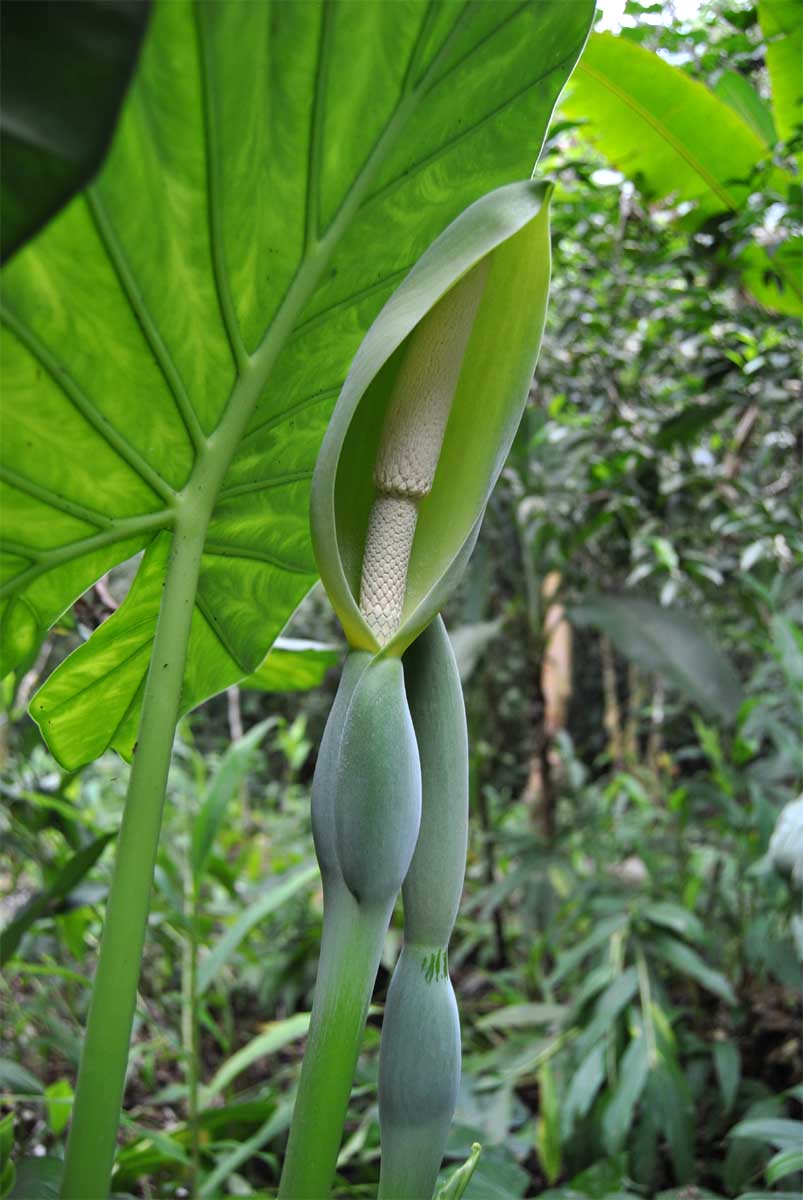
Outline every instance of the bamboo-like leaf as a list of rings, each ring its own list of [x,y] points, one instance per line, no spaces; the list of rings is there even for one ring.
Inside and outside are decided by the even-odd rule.
[[[228,804],[253,763],[256,751],[272,721],[269,717],[248,731],[242,738],[231,745],[224,756],[209,786],[193,823],[191,847],[191,863],[195,883],[199,884]]]
[[[198,974],[198,996],[202,995],[210,985],[244,938],[255,925],[274,912],[317,877],[318,871],[314,864],[295,871],[287,878],[282,877],[247,907],[229,927],[208,955],[202,960]]]
[[[728,103],[678,67],[624,37],[602,32],[591,36],[561,107],[569,116],[585,123],[584,132],[612,163],[636,182],[650,198],[672,197],[692,207],[686,221],[694,228],[717,214],[740,211],[754,186],[752,179],[755,169],[769,157],[765,138]],[[756,244],[743,262],[747,284],[761,286],[760,300],[786,313],[800,313],[803,302],[799,247],[792,246],[771,258]],[[794,178],[778,169],[771,176],[772,186],[785,195]],[[778,280],[774,285],[761,284],[763,273],[774,269]]]
[[[647,1036],[642,1032],[629,1043],[620,1063],[619,1078],[603,1117],[603,1133],[606,1149],[612,1156],[621,1150],[631,1128],[634,1110],[646,1085],[650,1066],[650,1058]]]
[[[446,225],[487,190],[531,173],[555,100],[586,38],[593,0],[485,4],[320,2],[229,0],[224,5],[172,0],[156,6],[137,73],[110,154],[97,181],[11,262],[4,273],[3,571],[0,593],[4,671],[29,657],[51,623],[108,568],[145,548],[136,586],[114,617],[58,669],[34,702],[33,712],[62,765],[75,769],[110,744],[130,755],[168,562],[182,545],[203,546],[182,696],[183,711],[255,670],[316,576],[307,527],[310,477],[329,413],[364,333],[390,293]]]
[[[0,936],[0,964],[4,965],[14,953],[26,931],[38,920],[52,912],[55,905],[66,898],[92,868],[103,852],[108,843],[116,836],[116,832],[109,832],[99,836],[72,856],[60,870],[49,885],[30,899],[27,903],[5,928]]]
[[[203,1089],[201,1103],[205,1107],[241,1073],[259,1059],[276,1052],[291,1042],[306,1035],[309,1026],[310,1014],[302,1012],[283,1020],[270,1023],[265,1029],[229,1058],[219,1067],[211,1081]]]
[[[576,1051],[579,1056],[585,1056],[599,1040],[608,1034],[619,1016],[638,990],[638,975],[635,967],[627,967],[600,996],[595,1006],[593,1017],[576,1041]]]
[[[737,1094],[741,1077],[741,1058],[738,1044],[732,1041],[725,1040],[714,1044],[712,1054],[715,1070],[724,1107],[727,1112],[732,1108]]]
[[[716,95],[733,109],[753,130],[769,148],[774,144],[777,137],[770,108],[756,90],[750,80],[735,70],[727,70],[722,73],[714,89]]]
[[[572,1077],[565,1097],[562,1116],[564,1137],[568,1138],[571,1134],[575,1121],[585,1116],[593,1104],[606,1075],[606,1046],[604,1042],[598,1042],[586,1055]]]
[[[775,124],[781,139],[791,138],[803,121],[803,77],[800,64],[803,59],[803,8],[797,0],[759,0],[758,7],[759,22],[767,42],[766,61],[770,77]]]
[[[708,966],[696,951],[675,938],[656,936],[650,943],[651,950],[677,971],[693,979],[710,992],[718,996],[729,1004],[736,1004],[736,998],[732,987],[724,975]]]
[[[560,1130],[560,1108],[556,1084],[550,1062],[545,1062],[538,1071],[539,1109],[536,1127],[535,1144],[539,1161],[549,1183],[554,1183],[560,1174],[562,1160]]]
[[[754,1118],[741,1121],[731,1129],[728,1136],[734,1138],[748,1138],[763,1141],[781,1150],[799,1149],[803,1135],[803,1122],[784,1118]]]
[[[712,643],[697,623],[686,614],[637,597],[623,596],[597,596],[570,610],[571,619],[579,625],[595,627],[608,635],[621,652],[647,670],[659,673],[681,690],[686,696],[705,710],[727,721],[733,720],[741,703],[741,684],[732,665]]]

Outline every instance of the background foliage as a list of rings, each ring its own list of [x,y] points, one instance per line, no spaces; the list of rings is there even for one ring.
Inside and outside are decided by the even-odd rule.
[[[801,123],[782,63],[799,32],[790,5],[763,3],[709,5],[694,21],[671,20],[662,6],[629,3],[625,29],[592,45],[591,55],[660,51],[680,93],[690,80],[742,113],[761,145],[728,206],[697,205],[678,174],[662,186],[646,141],[636,157],[601,136],[581,99],[584,75],[552,128],[543,166],[557,182],[553,221],[554,285],[545,344],[528,411],[490,508],[471,567],[447,614],[464,676],[472,749],[472,829],[466,890],[450,958],[464,1026],[464,1081],[448,1154],[454,1166],[477,1139],[485,1147],[466,1197],[793,1196],[801,1187],[800,880],[771,839],[780,812],[803,788],[799,727],[803,680],[800,507],[801,401],[798,323],[760,303],[790,297],[776,259],[791,263],[801,215],[794,187]],[[337,625],[316,591],[297,612],[287,641],[251,677],[183,719],[171,776],[114,1186],[121,1196],[270,1195],[274,1191],[311,998],[321,914],[309,828],[309,780],[335,681]],[[14,1159],[39,1153],[39,1184],[62,1149],[126,770],[113,753],[77,772],[56,764],[24,714],[33,690],[127,595],[132,566],[114,569],[59,621],[28,671],[4,683],[3,867],[6,1052],[0,1082],[8,1101],[0,1139],[15,1144]],[[378,1169],[376,1074],[380,1013],[400,934],[393,923],[368,1028],[339,1169],[339,1195],[373,1195]],[[23,1167],[7,1169],[2,1187],[30,1196]]]

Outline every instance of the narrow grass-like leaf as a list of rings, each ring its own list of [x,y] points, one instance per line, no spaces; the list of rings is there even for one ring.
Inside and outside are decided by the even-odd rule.
[[[258,1060],[276,1052],[293,1041],[306,1035],[309,1025],[310,1013],[298,1013],[284,1020],[273,1022],[260,1034],[255,1037],[222,1064],[209,1083],[201,1090],[201,1105],[206,1106],[242,1072]]]
[[[677,971],[693,979],[707,990],[718,996],[729,1004],[736,1004],[736,998],[730,983],[721,973],[709,967],[695,950],[675,938],[665,937],[656,937],[650,944],[651,951]]]
[[[803,1148],[783,1149],[770,1160],[765,1169],[765,1176],[768,1184],[772,1185],[794,1173],[803,1171]]]
[[[580,626],[591,626],[604,632],[622,653],[645,669],[662,675],[702,708],[727,721],[734,720],[742,699],[741,685],[734,669],[694,620],[682,612],[665,608],[646,600],[628,596],[597,596],[569,610],[571,619]]]
[[[254,727],[238,741],[231,745],[224,756],[207,790],[193,824],[191,850],[191,863],[196,886],[201,881],[207,861],[225,814],[226,807],[253,764],[256,752],[268,728],[274,722],[269,718]]]
[[[275,883],[244,910],[226,931],[208,955],[201,962],[198,974],[198,997],[205,992],[250,930],[267,916],[278,909],[317,877],[319,868],[314,865],[304,867]]]
[[[482,1150],[481,1144],[474,1142],[472,1146],[470,1155],[466,1162],[456,1169],[445,1184],[438,1191],[437,1200],[461,1200],[477,1166]]]
[[[292,1110],[290,1103],[284,1103],[262,1124],[252,1136],[243,1141],[217,1161],[213,1170],[205,1179],[199,1191],[200,1200],[213,1200],[221,1194],[220,1189],[226,1181],[239,1167],[253,1156],[269,1141],[275,1138],[285,1130],[289,1124]]]
[[[634,1110],[647,1083],[650,1065],[648,1040],[644,1033],[641,1033],[628,1044],[620,1063],[618,1080],[603,1118],[603,1133],[606,1149],[612,1156],[621,1150],[631,1128]]]
[[[0,1059],[0,1092],[15,1095],[41,1095],[44,1089],[42,1083],[26,1068],[8,1059]]]
[[[49,886],[32,897],[0,934],[0,964],[5,965],[14,953],[25,932],[38,920],[52,913],[54,907],[66,898],[69,894],[85,877],[97,861],[110,841],[117,835],[114,831],[99,836],[71,857],[59,871]]]

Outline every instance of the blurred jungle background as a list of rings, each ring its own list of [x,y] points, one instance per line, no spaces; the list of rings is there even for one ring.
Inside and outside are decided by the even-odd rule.
[[[463,675],[471,742],[471,831],[465,894],[450,953],[464,1036],[463,1085],[448,1151],[452,1168],[478,1140],[484,1151],[466,1197],[798,1196],[803,1178],[801,1016],[803,839],[800,719],[803,688],[800,498],[803,400],[799,370],[800,101],[782,86],[800,72],[801,5],[712,2],[689,11],[628,0],[614,30],[593,38],[551,130],[542,166],[556,181],[553,286],[548,327],[531,401],[464,582],[446,614]],[[160,1198],[274,1195],[314,985],[322,912],[309,823],[309,785],[343,650],[326,600],[314,590],[259,673],[184,719],[173,760],[113,1188],[120,1195]],[[63,618],[24,678],[4,682],[0,800],[4,910],[3,1056],[0,1081],[23,1153],[49,1157],[62,1152],[127,770],[111,752],[76,776],[59,772],[25,711],[31,695],[57,664],[122,601],[134,567],[112,571]],[[745,180],[738,208],[719,203],[716,187],[690,201],[682,172],[668,176],[641,127],[630,126],[593,90],[605,72],[629,88],[625,47],[658,54],[679,84],[695,79],[748,122],[765,149]],[[375,1090],[381,1009],[400,938],[398,913],[386,946],[338,1168],[338,1196],[374,1195],[379,1159]],[[209,851],[201,861],[190,850],[200,825]]]

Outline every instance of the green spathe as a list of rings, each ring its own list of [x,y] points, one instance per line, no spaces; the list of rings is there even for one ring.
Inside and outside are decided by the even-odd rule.
[[[421,501],[400,628],[385,650],[399,656],[436,614],[468,559],[489,494],[502,467],[523,410],[536,361],[545,317],[550,269],[548,206],[551,184],[531,180],[502,187],[474,203],[452,223],[419,260],[385,306],[364,339],[341,392],[316,465],[311,504],[313,544],[324,584],[352,647],[374,652],[379,648],[359,609],[358,598],[368,516],[374,499],[374,467],[384,415],[409,335],[449,290],[474,267],[487,258],[487,279],[471,330],[431,493]]]

